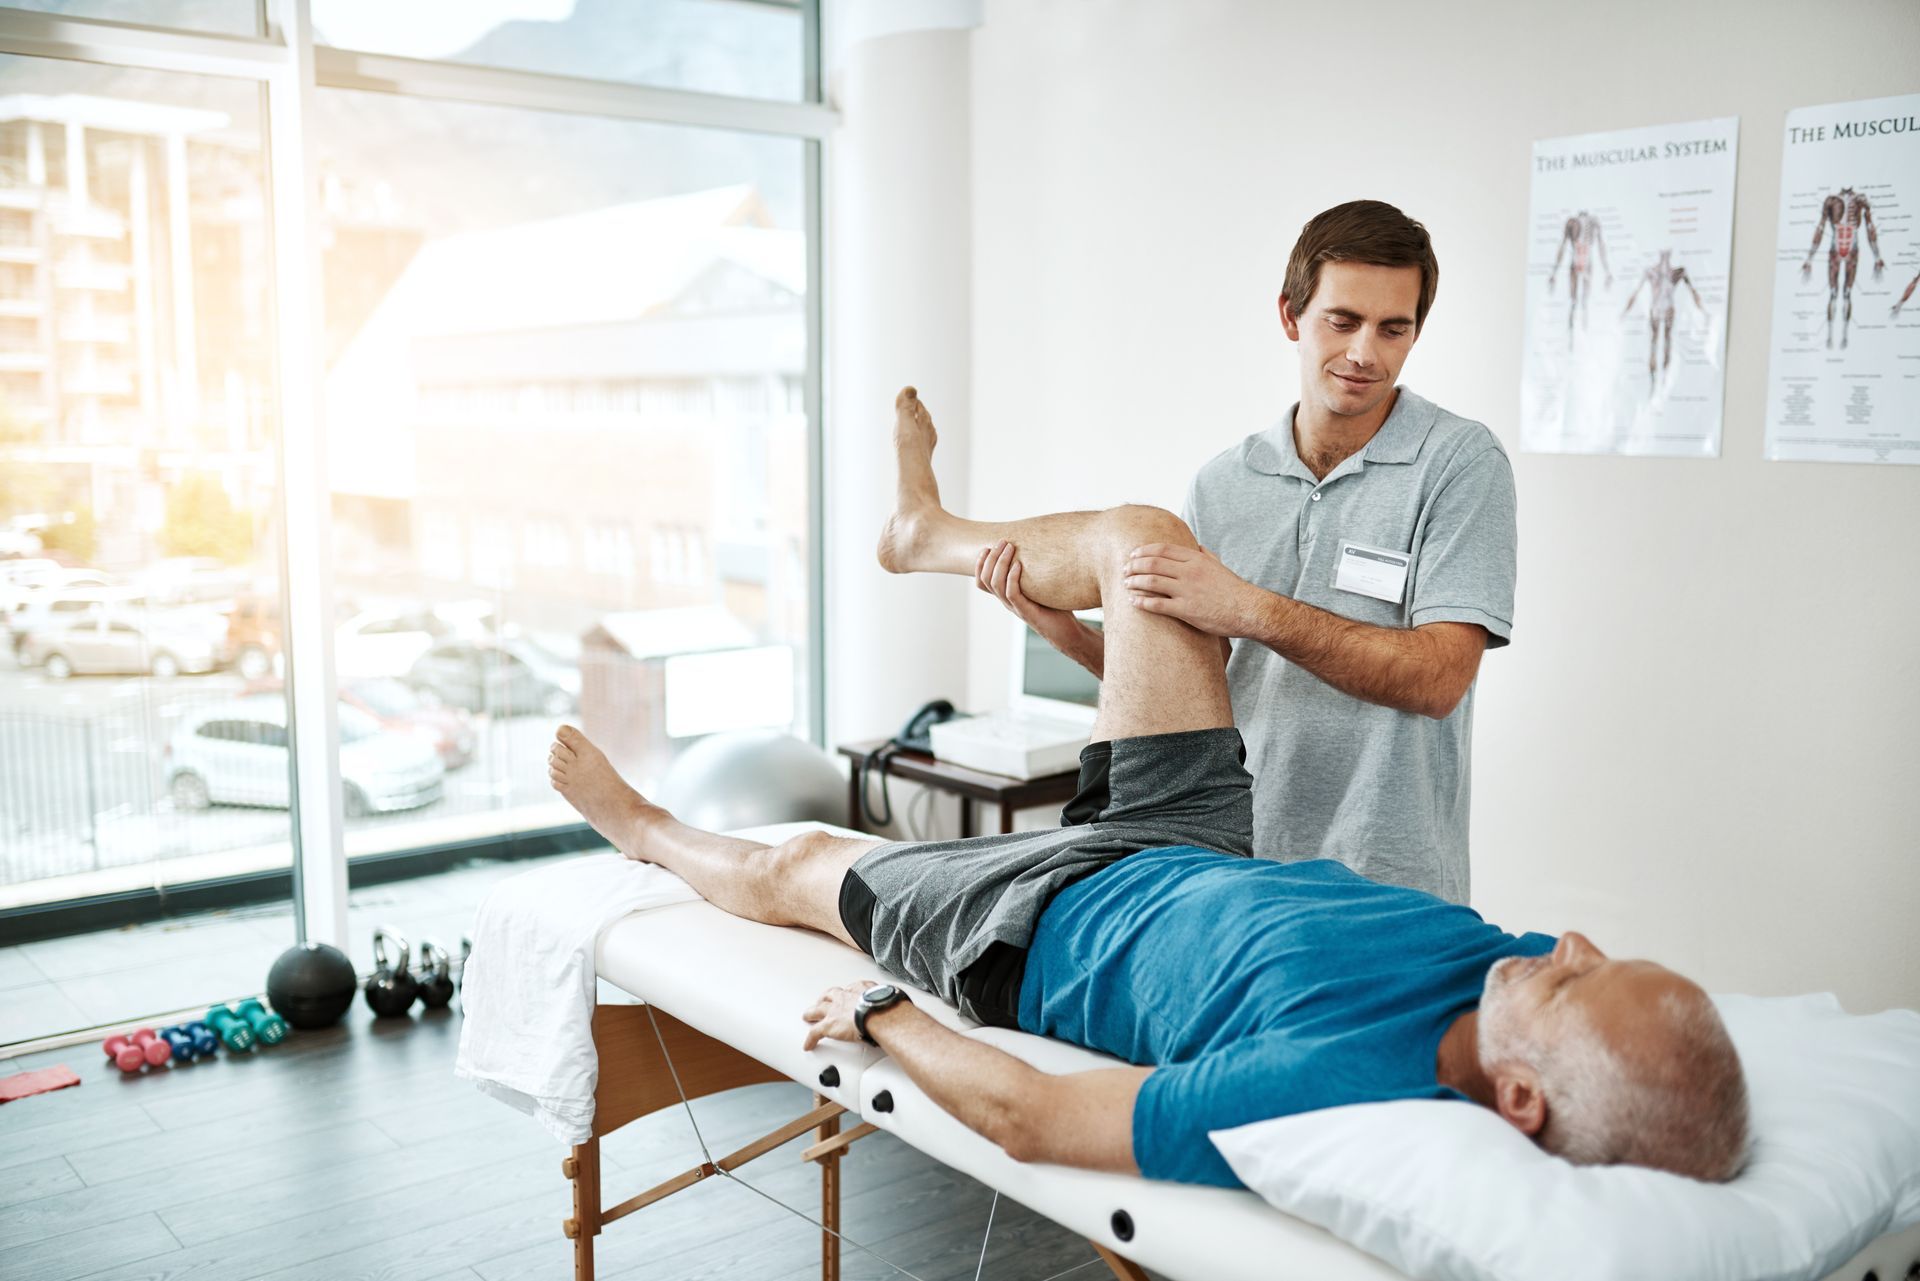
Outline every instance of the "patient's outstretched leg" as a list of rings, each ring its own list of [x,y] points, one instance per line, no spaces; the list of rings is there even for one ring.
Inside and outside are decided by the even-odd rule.
[[[1005,539],[1017,544],[1024,564],[1023,588],[1032,599],[1055,608],[1105,607],[1106,655],[1095,741],[1231,726],[1231,709],[1216,641],[1176,619],[1135,609],[1126,598],[1124,566],[1129,551],[1148,542],[1196,546],[1184,521],[1159,508],[1132,506],[995,523],[962,520],[942,508],[930,465],[935,436],[931,418],[910,387],[897,398],[898,506],[881,540],[880,560],[892,572],[940,572],[971,577],[980,547]],[[839,892],[849,866],[881,842],[809,833],[775,846],[706,832],[683,824],[623,781],[602,752],[574,727],[562,726],[549,753],[551,783],[601,835],[628,857],[658,863],[681,876],[708,901],[736,915],[771,924],[806,926],[853,944],[839,916]]]
[[[561,726],[549,754],[549,781],[603,837],[629,858],[657,863],[685,879],[702,897],[733,914],[765,923],[809,927],[854,946],[839,917],[839,891],[846,872],[855,860],[881,842],[837,837],[821,832],[808,832],[775,846],[712,833],[685,825],[626,783],[598,747],[572,726]]]
[[[941,504],[931,462],[937,436],[930,414],[911,386],[897,396],[894,441],[898,470],[896,509],[884,527],[878,549],[880,564],[893,573],[926,572],[973,576],[980,550],[1002,540],[1015,544],[1022,564],[1021,588],[1034,602],[1058,609],[1104,608],[1106,652],[1095,741],[1232,725],[1231,708],[1217,640],[1174,618],[1137,609],[1127,599],[1124,568],[1129,553],[1138,546],[1157,543],[1198,546],[1181,518],[1155,506],[1124,506],[1097,512],[1057,513],[1009,522],[974,522],[949,513]]]

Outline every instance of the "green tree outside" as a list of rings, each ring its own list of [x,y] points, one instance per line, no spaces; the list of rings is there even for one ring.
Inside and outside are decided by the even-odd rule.
[[[81,563],[90,563],[95,555],[96,527],[94,515],[90,507],[78,506],[67,515],[66,519],[40,529],[38,533],[43,549],[48,552],[63,552]]]
[[[208,556],[237,566],[250,560],[254,542],[254,521],[251,512],[236,509],[219,481],[206,473],[190,473],[166,492],[165,519],[158,538],[165,556]]]

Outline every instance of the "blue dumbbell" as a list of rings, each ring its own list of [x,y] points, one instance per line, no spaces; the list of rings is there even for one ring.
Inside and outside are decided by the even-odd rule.
[[[171,1047],[173,1060],[177,1063],[191,1062],[197,1055],[192,1037],[183,1027],[176,1025],[163,1028],[159,1034]]]
[[[186,1030],[192,1038],[197,1052],[206,1056],[213,1056],[220,1047],[219,1038],[204,1020],[198,1020],[186,1025]]]

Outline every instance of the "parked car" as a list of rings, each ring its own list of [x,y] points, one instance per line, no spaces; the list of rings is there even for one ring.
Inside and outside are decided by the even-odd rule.
[[[578,708],[580,672],[524,640],[490,641],[453,640],[436,644],[414,663],[408,674],[409,682],[430,692],[446,704],[467,710],[505,716],[539,713],[552,716],[564,715]]]
[[[278,602],[273,598],[257,594],[244,594],[236,598],[231,609],[226,612],[226,645],[236,671],[247,681],[259,682],[273,672],[281,652],[281,639]]]
[[[396,678],[382,677],[349,682],[340,687],[339,696],[341,704],[372,717],[388,732],[414,734],[433,744],[446,770],[451,772],[472,763],[478,740],[467,712],[442,705],[432,696]],[[250,682],[243,691],[247,695],[283,695],[284,683],[276,677]]]
[[[18,656],[23,666],[44,666],[49,676],[59,681],[76,674],[148,674],[168,680],[182,673],[203,673],[215,670],[223,660],[222,648],[206,626],[189,619],[157,614],[128,615],[106,607],[99,607],[27,633]]]
[[[289,753],[285,701],[279,695],[262,695],[229,701],[196,710],[180,721],[163,751],[168,789],[176,807],[185,810],[205,809],[213,803],[287,808],[290,802]],[[353,817],[418,808],[439,800],[443,795],[445,770],[433,745],[421,735],[386,732],[373,717],[345,705],[340,708],[340,762],[346,815]]]
[[[25,585],[62,569],[60,563],[50,558],[34,556],[0,557],[0,589],[16,585]],[[0,598],[0,609],[6,606],[5,598]]]
[[[447,771],[458,770],[473,761],[477,738],[467,711],[448,706],[404,681],[387,676],[347,682],[340,687],[340,701],[374,717],[389,731],[420,733],[430,737]]]
[[[60,627],[86,616],[97,614],[110,606],[136,608],[143,602],[138,593],[127,589],[89,586],[76,588],[44,589],[32,593],[9,617],[7,624],[15,653],[25,662],[25,642],[30,634]]]
[[[362,608],[346,604],[339,609],[335,637],[335,667],[342,681],[405,676],[412,663],[439,641],[459,632],[467,617],[444,618],[438,609],[411,607]],[[276,669],[284,643],[278,598],[257,591],[237,595],[227,612],[227,644],[238,672],[250,683],[265,681]]]
[[[243,592],[247,584],[247,574],[213,557],[190,556],[166,558],[152,563],[133,576],[154,604],[173,605],[230,601]]]
[[[53,602],[64,600],[106,600],[113,581],[111,576],[97,571],[58,569],[27,576],[0,590],[4,602],[9,638],[16,651],[25,632],[42,623]],[[124,601],[139,599],[140,593],[133,591],[120,593],[110,598]]]
[[[379,676],[401,676],[407,674],[413,664],[447,634],[447,625],[426,608],[410,609],[366,609],[347,618],[336,630],[335,667],[342,680]]]

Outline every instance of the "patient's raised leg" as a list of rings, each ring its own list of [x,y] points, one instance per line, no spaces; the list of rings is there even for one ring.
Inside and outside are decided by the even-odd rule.
[[[1198,546],[1180,517],[1156,507],[1126,506],[1095,512],[1060,513],[1007,522],[972,521],[951,514],[941,504],[931,462],[937,436],[930,414],[911,386],[897,396],[894,441],[898,470],[896,509],[885,525],[878,549],[880,564],[892,573],[929,572],[973,577],[980,550],[1004,539],[1017,547],[1023,568],[1021,588],[1036,603],[1059,609],[1103,608],[1106,649],[1099,713],[1092,736],[1095,741],[1232,725],[1231,707],[1217,640],[1176,619],[1133,607],[1124,586],[1124,564],[1134,547],[1156,543]]]
[[[899,461],[898,506],[881,540],[880,560],[892,572],[940,572],[971,577],[979,548],[1005,538],[1019,547],[1025,568],[1023,587],[1034,600],[1060,609],[1105,605],[1106,655],[1095,741],[1230,726],[1231,710],[1216,641],[1176,619],[1135,609],[1127,600],[1123,570],[1129,551],[1145,543],[1196,544],[1183,521],[1162,509],[1136,506],[993,523],[962,520],[942,509],[930,464],[935,435],[930,416],[911,388],[898,397],[895,443]],[[773,847],[686,826],[624,782],[601,751],[572,726],[562,726],[549,753],[550,782],[600,834],[628,857],[657,863],[680,875],[707,900],[736,915],[773,924],[806,926],[853,944],[839,916],[839,892],[848,867],[880,842],[809,833]]]
[[[702,897],[733,914],[770,924],[804,926],[854,944],[841,922],[838,906],[840,886],[851,863],[881,842],[809,832],[775,846],[717,834],[685,825],[626,783],[598,747],[572,726],[561,726],[549,754],[549,781],[603,837],[629,858],[660,864],[685,879]]]

